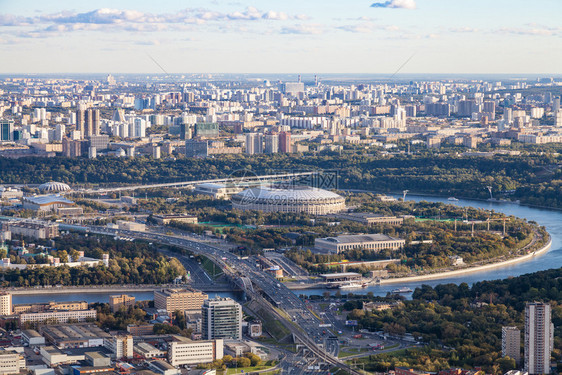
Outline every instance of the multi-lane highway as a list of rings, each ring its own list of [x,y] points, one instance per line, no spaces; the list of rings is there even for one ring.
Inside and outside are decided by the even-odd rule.
[[[280,321],[292,334],[296,341],[300,342],[314,358],[320,367],[325,370],[335,366],[343,369],[350,373],[359,375],[360,373],[337,358],[339,348],[337,339],[329,329],[321,327],[322,322],[306,307],[305,303],[290,290],[269,274],[260,269],[253,258],[243,259],[221,248],[217,247],[182,236],[148,232],[125,231],[103,227],[90,226],[86,227],[71,225],[61,225],[61,229],[79,230],[114,236],[124,236],[183,247],[197,254],[201,254],[213,260],[235,282],[246,291],[247,296],[262,306]],[[253,283],[253,288],[249,288],[242,281],[243,277],[248,278]],[[283,311],[289,315],[292,322],[283,314],[275,308]],[[182,260],[183,256],[175,253],[172,255]],[[301,372],[306,373],[308,366]]]

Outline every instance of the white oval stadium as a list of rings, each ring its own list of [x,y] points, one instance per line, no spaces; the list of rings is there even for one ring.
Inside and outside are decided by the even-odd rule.
[[[345,209],[345,198],[335,193],[322,189],[303,186],[303,187],[298,186],[287,189],[269,187],[257,187],[247,189],[233,196],[232,199],[233,208],[244,210],[258,210],[266,212],[302,212],[315,215],[321,215],[335,213],[339,212]]]
[[[40,185],[39,188],[42,192],[59,192],[68,191],[72,189],[68,185],[64,183],[51,181]]]

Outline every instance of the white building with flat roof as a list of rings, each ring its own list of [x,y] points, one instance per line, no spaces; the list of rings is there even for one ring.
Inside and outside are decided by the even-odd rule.
[[[188,365],[212,362],[217,359],[222,359],[224,354],[224,343],[222,339],[203,341],[193,341],[184,337],[174,336],[174,340],[168,344],[168,361],[173,366]]]
[[[339,253],[355,249],[370,250],[377,252],[387,249],[396,250],[402,248],[405,244],[405,240],[391,237],[384,234],[362,234],[360,235],[343,235],[335,237],[319,238],[315,239],[315,249],[322,252],[335,253]]]

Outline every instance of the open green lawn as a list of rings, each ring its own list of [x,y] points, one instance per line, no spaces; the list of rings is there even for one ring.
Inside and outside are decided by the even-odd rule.
[[[214,264],[211,260],[207,258],[202,256],[201,259],[201,265],[210,277],[214,279],[221,275],[222,275],[222,271],[220,267],[215,265]]]
[[[239,374],[245,373],[243,374],[245,374],[256,371],[265,370],[269,368],[271,368],[271,366],[262,365],[260,366],[251,367],[239,368],[228,368],[226,372],[226,375]],[[276,370],[272,370],[272,372],[274,371]]]
[[[338,358],[344,358],[349,356],[367,352],[370,350],[367,348],[344,348],[340,350],[338,354]]]

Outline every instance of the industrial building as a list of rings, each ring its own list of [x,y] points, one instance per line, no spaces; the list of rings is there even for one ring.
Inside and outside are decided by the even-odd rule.
[[[68,325],[45,325],[40,327],[40,332],[50,344],[60,349],[71,348],[76,348],[99,347],[104,345],[104,339],[111,338],[110,334],[104,331],[94,324],[70,324]]]

